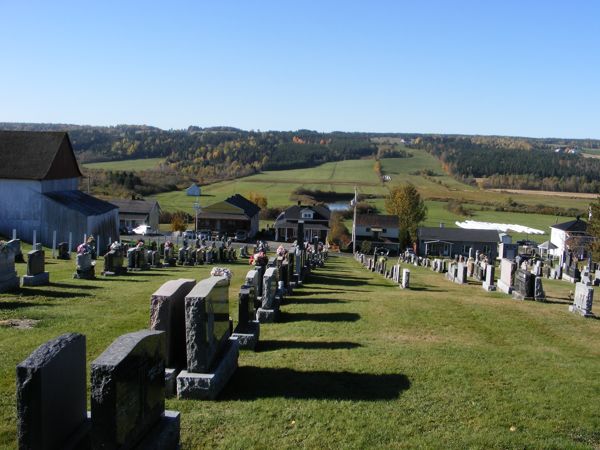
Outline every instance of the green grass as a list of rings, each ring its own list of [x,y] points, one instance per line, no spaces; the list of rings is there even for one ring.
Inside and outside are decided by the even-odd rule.
[[[241,351],[237,372],[217,402],[167,399],[167,408],[181,411],[183,448],[598,448],[600,444],[600,412],[597,401],[600,388],[600,322],[568,313],[566,296],[573,286],[564,282],[543,282],[551,303],[518,302],[500,293],[487,293],[475,285],[459,286],[426,269],[411,267],[411,290],[402,290],[348,258],[332,257],[282,307],[282,323],[262,325],[260,352]],[[21,294],[0,294],[0,319],[27,318],[41,320],[35,328],[27,330],[0,327],[0,448],[15,448],[15,366],[41,343],[67,331],[86,333],[88,364],[119,335],[147,327],[149,296],[163,282],[174,277],[204,278],[209,272],[205,267],[154,270],[124,277],[92,281],[72,280],[73,262],[49,261],[48,266],[54,286],[25,289]],[[230,291],[230,312],[237,321],[236,293],[249,266],[242,262],[230,265],[235,274]]]
[[[100,169],[116,171],[139,171],[153,169],[157,167],[166,160],[163,158],[148,158],[146,159],[136,159],[117,161],[113,161],[93,163],[83,164],[83,167],[90,169]]]

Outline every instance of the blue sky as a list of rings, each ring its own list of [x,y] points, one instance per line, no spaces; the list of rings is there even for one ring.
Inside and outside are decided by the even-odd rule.
[[[326,131],[426,132],[600,138],[600,34],[597,23],[600,16],[600,2],[566,1],[319,1],[109,2],[41,2],[0,0],[0,122],[54,122],[101,125],[122,124],[148,124],[164,128],[227,125],[248,129],[294,130],[304,128]]]

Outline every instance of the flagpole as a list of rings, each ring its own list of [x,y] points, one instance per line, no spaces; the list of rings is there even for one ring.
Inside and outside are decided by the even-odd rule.
[[[354,203],[353,219],[352,232],[353,253],[354,255],[356,252],[356,217],[357,211],[356,207],[357,203],[357,190],[355,185],[354,189],[354,193],[355,193],[353,204]]]

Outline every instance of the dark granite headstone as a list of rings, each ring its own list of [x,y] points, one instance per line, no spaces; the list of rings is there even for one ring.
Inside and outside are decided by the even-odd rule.
[[[244,325],[251,321],[255,320],[255,310],[254,303],[256,295],[254,291],[254,287],[247,285],[242,285],[240,289],[239,295],[238,308],[238,320],[241,325]]]
[[[211,277],[199,282],[185,298],[185,310],[187,354],[187,371],[200,373],[209,372],[212,365],[219,353],[224,347],[230,335],[229,308],[228,292],[229,288],[229,280],[224,277]]]
[[[44,272],[45,268],[44,261],[44,250],[33,250],[28,252],[27,269],[27,275],[32,276],[39,274]]]
[[[94,449],[132,449],[155,427],[159,425],[165,409],[165,381],[164,377],[165,333],[157,331],[143,330],[118,337],[91,365],[91,392],[92,440]]]
[[[179,279],[168,281],[152,294],[150,309],[150,329],[165,332],[166,350],[166,358],[165,362],[167,367],[181,369],[186,367],[186,342],[185,319],[185,296],[191,291],[195,284],[195,280],[189,279]]]
[[[58,254],[57,258],[66,260],[70,259],[68,244],[67,242],[62,242],[57,245]]]
[[[535,276],[527,270],[522,269],[518,269],[515,274],[514,288],[513,293],[513,298],[522,300],[527,299],[534,299],[535,281]]]
[[[74,444],[85,438],[89,427],[86,410],[86,360],[85,335],[71,333],[60,336],[41,345],[16,367],[17,427],[19,449],[62,449],[68,447],[67,443]]]

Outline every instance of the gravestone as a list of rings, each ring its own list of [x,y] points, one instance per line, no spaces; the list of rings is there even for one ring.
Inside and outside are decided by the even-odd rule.
[[[95,262],[92,261],[92,255],[89,251],[85,253],[78,253],[76,259],[76,271],[73,276],[73,278],[80,279],[91,279],[95,278]]]
[[[496,289],[494,278],[495,274],[495,269],[494,265],[490,264],[488,264],[486,270],[486,275],[485,280],[482,285],[483,289],[487,291],[495,291]]]
[[[260,323],[271,323],[277,321],[279,314],[281,297],[278,293],[278,273],[276,268],[272,267],[268,267],[265,272],[263,279],[263,292],[261,300],[261,305],[257,310],[256,316]]]
[[[6,245],[13,250],[14,256],[14,262],[17,263],[23,263],[25,262],[21,248],[21,243],[20,239],[13,239],[9,241],[8,241]]]
[[[512,292],[513,299],[520,300],[534,300],[535,281],[535,277],[532,273],[527,270],[523,269],[518,269],[515,274],[514,288]]]
[[[86,410],[86,359],[85,336],[69,332],[43,344],[34,351],[16,367],[17,427],[17,436],[20,449],[68,449],[88,446],[90,424]]]
[[[57,247],[58,253],[57,258],[59,259],[66,260],[70,259],[69,248],[68,243],[66,242],[60,242]]]
[[[583,283],[577,282],[576,286],[573,304],[569,307],[569,311],[580,314],[585,317],[594,317],[592,310],[594,290],[592,286],[587,285]]]
[[[256,295],[254,286],[246,285],[242,285],[238,297],[238,324],[235,329],[232,336],[237,339],[241,349],[249,349],[254,350],[258,342],[260,333],[260,322],[256,320],[255,299]]]
[[[596,269],[593,281],[593,285],[596,286],[600,286],[600,269]]]
[[[42,244],[36,244],[34,250],[28,252],[27,269],[27,275],[23,276],[23,286],[34,286],[47,285],[50,283],[49,278],[49,273],[45,271],[45,253],[42,248]]]
[[[513,260],[517,257],[518,253],[518,244],[508,243],[501,243],[498,245],[499,251],[499,259],[506,259]]]
[[[214,399],[229,380],[237,367],[239,349],[237,339],[230,339],[229,302],[229,280],[225,277],[218,277],[214,276],[199,282],[185,298],[186,339],[187,359],[187,370],[182,371],[177,377],[177,394],[179,398]]]
[[[125,267],[123,267],[123,250],[111,250],[104,255],[104,269],[101,275],[107,276],[111,276],[120,275],[126,273],[127,271]]]
[[[259,295],[261,286],[260,280],[260,275],[258,270],[253,269],[247,272],[245,280],[244,285],[252,287],[254,291],[254,305],[255,309],[261,306],[260,301],[263,295]]]
[[[573,283],[579,282],[581,279],[581,274],[579,270],[576,266],[570,266],[565,270],[564,270],[562,275],[562,279],[570,282]]]
[[[410,286],[410,270],[406,269],[403,269],[402,272],[402,280],[401,287],[404,289],[408,289]]]
[[[185,296],[191,291],[195,284],[195,280],[189,279],[179,279],[168,281],[152,294],[150,302],[150,329],[165,332],[165,390],[168,397],[176,393],[176,384],[175,379],[177,371],[187,367],[186,356],[185,301]]]
[[[542,277],[540,276],[536,276],[534,282],[534,299],[537,301],[545,301],[546,297],[545,292],[543,288]]]
[[[91,381],[92,449],[130,449],[134,448],[175,449],[179,446],[180,423],[179,412],[165,411],[164,373],[165,337],[163,332],[147,330],[121,335],[96,359],[91,363]]]
[[[504,258],[505,259],[501,259],[500,268],[500,278],[498,281],[498,289],[507,294],[511,294],[513,287],[513,276],[516,267],[516,263],[508,259]]]
[[[19,288],[20,283],[15,268],[15,255],[14,248],[6,244],[8,243],[0,243],[0,293]]]
[[[466,265],[462,262],[459,262],[457,266],[457,270],[456,277],[454,281],[459,284],[463,284],[467,283],[467,269]]]

